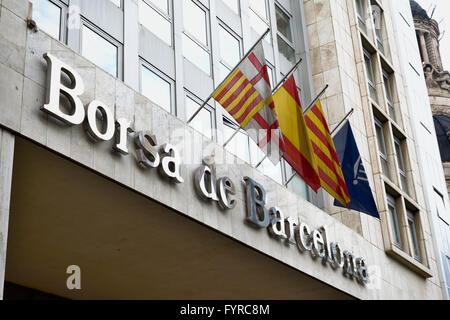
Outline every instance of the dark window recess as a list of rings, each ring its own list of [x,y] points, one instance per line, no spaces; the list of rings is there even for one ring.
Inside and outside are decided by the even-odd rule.
[[[434,115],[433,117],[437,135],[441,158],[443,162],[450,162],[450,117],[443,115]]]

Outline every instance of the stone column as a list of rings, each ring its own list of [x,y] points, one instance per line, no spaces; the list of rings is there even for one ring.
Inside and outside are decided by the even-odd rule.
[[[0,300],[3,300],[3,292],[5,276],[6,255],[8,232],[8,227],[10,207],[11,186],[12,180],[13,159],[14,155],[14,147],[15,137],[7,131],[0,128]]]
[[[421,49],[423,59],[425,63],[429,63],[429,58],[426,44],[424,32],[420,31],[419,30],[419,35],[420,51]]]

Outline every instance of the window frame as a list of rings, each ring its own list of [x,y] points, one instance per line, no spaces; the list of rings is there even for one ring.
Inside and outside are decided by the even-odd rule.
[[[141,1],[152,9],[158,14],[162,17],[169,22],[170,26],[171,41],[171,45],[169,47],[173,48],[174,46],[174,35],[173,14],[173,1],[171,0],[167,0],[168,6],[168,14],[167,14],[160,9],[157,5],[152,2],[152,0],[138,0],[138,2],[142,2]],[[138,22],[140,26],[141,26],[159,38],[155,33],[144,25],[139,21],[139,12],[138,15]],[[159,39],[162,41],[167,44],[163,39]],[[139,3],[138,4],[139,7]]]
[[[67,30],[68,8],[68,4],[61,0],[45,0],[56,6],[60,9],[60,13],[61,13],[60,17],[59,26],[59,39],[57,39],[57,40],[65,44],[67,44],[67,37],[68,39]],[[43,32],[45,32],[54,39],[56,39],[52,36],[45,31]]]
[[[407,177],[406,168],[406,164],[403,149],[403,145],[404,141],[400,141],[400,139],[394,136],[394,147],[396,155],[397,165],[397,169],[400,176],[404,177],[405,185],[404,187],[401,178],[399,182],[399,185],[403,191],[407,194],[409,194],[409,187]],[[400,151],[400,154],[398,154],[398,151]],[[403,170],[401,167],[402,164]]]
[[[164,110],[172,114],[176,114],[177,109],[176,106],[176,95],[175,91],[176,89],[174,80],[158,69],[150,63],[141,57],[139,57],[139,91],[142,95],[156,104],[156,102],[152,101],[150,98],[143,94],[142,87],[143,83],[142,82],[142,71],[144,67],[155,74],[170,85],[170,110],[166,110],[161,106],[157,105]]]
[[[243,57],[243,42],[241,38],[229,27],[224,22],[219,19],[218,20],[218,29],[219,29],[222,28],[231,36],[237,40],[239,44],[239,62]],[[220,46],[220,43],[219,44],[219,60],[218,62],[224,66],[230,71],[228,72],[232,72],[236,65],[232,66],[230,65],[223,59]],[[219,38],[219,42],[220,42],[220,39],[219,34],[220,34],[219,30],[218,30],[217,35]]]
[[[212,75],[212,56],[211,23],[210,10],[206,7],[198,0],[181,0],[184,1],[191,1],[194,5],[198,6],[201,10],[205,12],[206,43],[207,42],[206,46],[198,39],[194,35],[187,31],[184,24],[185,16],[183,11],[183,24],[182,35],[186,36],[190,41],[192,41],[202,49],[209,55],[209,73],[206,74],[211,77]],[[196,65],[196,64],[186,57],[185,57],[183,53],[183,57],[189,61],[198,68],[202,71],[205,72],[202,68]],[[183,3],[181,3],[181,7],[183,7]]]
[[[394,97],[392,87],[392,83],[391,78],[393,75],[388,73],[386,70],[382,69],[383,80],[387,106],[388,110],[388,114],[394,122],[397,122],[397,114],[395,108],[394,101]],[[393,114],[391,114],[391,109],[392,111]],[[389,98],[390,95],[390,100]]]
[[[402,235],[400,231],[398,212],[396,203],[396,199],[392,196],[390,194],[386,193],[387,203],[387,213],[389,216],[388,220],[389,220],[391,239],[392,244],[396,246],[398,248],[402,250],[403,250],[403,244]],[[392,214],[390,210],[389,211],[389,207],[390,207],[394,209],[394,213]],[[397,233],[398,239],[401,242],[397,242],[396,235]]]
[[[409,235],[412,246],[411,249],[411,256],[416,260],[421,263],[423,259],[422,256],[419,240],[418,224],[416,223],[417,219],[417,213],[413,213],[410,209],[406,209],[406,213],[408,226]]]
[[[380,149],[378,143],[377,145],[379,157],[383,159],[379,161],[385,160],[387,167],[388,172],[385,173],[383,169],[383,165],[382,164],[381,171],[386,177],[390,179],[389,164],[388,158],[387,151],[386,137],[384,133],[384,125],[379,119],[375,117],[374,119],[375,127],[379,127],[382,137],[381,136],[382,141],[381,142],[384,150],[384,154]],[[375,131],[376,140],[377,139],[378,141],[378,136]],[[377,130],[377,128],[374,129]]]
[[[215,142],[217,140],[216,133],[217,130],[215,130],[217,127],[215,119],[216,119],[216,111],[214,107],[207,103],[203,108],[207,110],[210,114],[211,133],[211,137],[207,137]],[[199,108],[203,103],[203,101],[198,97],[190,91],[185,88],[184,93],[184,102],[186,118],[188,119],[190,117],[188,114],[186,104],[186,99],[190,99],[199,105]],[[192,122],[188,124],[188,125],[202,134],[206,136],[203,132],[196,128],[191,125]]]
[[[88,60],[104,71],[118,79],[121,80],[123,79],[123,44],[94,24],[89,21],[83,17],[80,18],[79,46],[80,50],[80,54]],[[83,29],[84,25],[86,27],[103,39],[111,44],[117,48],[117,58],[116,63],[117,73],[115,76],[111,74],[107,71],[83,55]]]
[[[365,19],[366,19],[365,15],[365,11],[364,0],[355,0],[356,13],[357,15],[358,25],[363,32],[366,33],[367,33],[367,27]],[[359,11],[361,10],[362,12]]]
[[[293,50],[294,56],[294,62],[290,61],[293,64],[295,64],[296,54],[296,50],[294,33],[293,26],[293,16],[278,3],[276,1],[274,5],[275,7],[275,15],[276,17],[277,9],[279,10],[286,15],[289,19],[289,26],[291,34],[292,40],[292,41],[286,38],[279,30],[277,24],[277,42],[278,48],[279,48],[278,37],[279,37]],[[281,54],[279,49],[278,50],[278,54]],[[286,57],[285,57],[288,61],[290,60]]]
[[[371,54],[365,49],[363,49],[364,60],[368,59],[368,61],[370,66],[370,70],[367,70],[367,61],[364,61],[365,67],[366,77],[366,81],[369,87],[369,97],[377,103],[378,103],[378,92],[377,92],[375,76],[373,65],[373,61],[372,54]],[[373,89],[374,97],[372,97],[372,93],[370,89]]]

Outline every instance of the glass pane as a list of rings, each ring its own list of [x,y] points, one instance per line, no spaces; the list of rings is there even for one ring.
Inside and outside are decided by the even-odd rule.
[[[272,90],[275,86],[274,71],[271,67],[268,67],[268,73],[271,86]]]
[[[401,174],[400,173],[401,184],[402,190],[408,194],[409,194],[408,184],[407,183],[407,179],[405,175]]]
[[[219,63],[219,69],[218,82],[217,80],[216,85],[219,85],[229,74],[231,70],[226,67],[226,66],[221,63]]]
[[[285,13],[277,6],[276,7],[276,8],[277,29],[288,41],[292,42],[292,35],[290,21],[290,17]]]
[[[109,0],[113,3],[118,7],[122,6],[121,5],[121,0]]]
[[[399,169],[400,171],[405,172],[405,167],[404,162],[403,155],[400,144],[396,140],[395,145],[395,146],[397,158]]]
[[[392,95],[390,85],[390,80],[387,76],[383,76],[384,83],[386,94],[386,95],[388,102],[392,104]]]
[[[401,248],[402,247],[400,234],[399,231],[398,220],[396,211],[395,207],[390,204],[388,206],[390,222],[391,226],[391,230],[393,238],[394,244]]]
[[[310,201],[309,192],[309,190],[307,185],[297,174],[291,181],[289,184],[289,189],[291,190],[302,198],[308,201]],[[294,172],[294,171],[291,167],[287,162],[283,162],[285,163],[286,171],[286,179],[290,178]]]
[[[409,210],[408,212],[408,219],[409,231],[413,246],[413,251],[414,257],[415,259],[420,261],[421,259],[420,249],[419,246],[417,234],[416,227],[414,220],[414,216]]]
[[[295,50],[285,41],[278,35],[277,37],[278,41],[278,47],[280,54],[284,56],[287,60],[293,64],[295,64]]]
[[[376,123],[376,128],[377,140],[378,144],[379,152],[385,156],[386,156],[386,151],[385,147],[384,136],[383,132],[382,127],[377,124]]]
[[[250,159],[249,140],[248,136],[241,130],[230,142],[226,147],[227,150],[246,162],[250,163]],[[235,133],[236,127],[231,127],[224,124],[224,141],[226,141]]]
[[[240,44],[239,40],[232,36],[224,27],[220,25],[219,28],[220,52],[222,60],[227,63],[230,67],[234,67],[240,60],[241,57]]]
[[[191,122],[190,125],[209,138],[212,138],[212,130],[211,113],[208,109],[203,108],[196,116]],[[189,97],[186,96],[185,100],[187,119],[188,119],[199,109],[200,105]]]
[[[382,172],[386,177],[390,179],[391,177],[390,178],[390,173],[388,163],[386,159],[382,157],[380,157],[382,168]]]
[[[141,80],[142,94],[149,98],[153,102],[164,109],[169,112],[171,111],[171,87],[170,83],[163,79],[155,73],[144,66],[142,66],[141,76]]]
[[[183,0],[183,9],[184,27],[187,32],[193,36],[199,41],[206,46],[208,45],[207,36],[206,12],[201,9],[200,7],[190,0]]]
[[[363,18],[364,16],[364,12],[362,2],[362,0],[355,0],[356,4],[356,5],[358,16]]]
[[[262,18],[267,19],[268,17],[266,5],[266,0],[250,0],[249,3],[250,3],[250,7],[262,17]]]
[[[82,55],[89,59],[103,69],[112,75],[117,77],[118,48],[114,45],[84,25],[83,24],[82,39]]]
[[[208,52],[207,52],[196,43],[183,33],[182,39],[183,37],[183,55],[198,67],[202,70],[209,75],[211,71],[210,68],[210,56]]]
[[[154,4],[165,13],[168,15],[169,15],[169,7],[168,0],[148,0],[150,1]]]
[[[61,7],[60,8],[47,0],[31,0],[31,3],[33,3],[33,20],[37,23],[38,27],[51,36],[59,40],[60,38]]]
[[[374,81],[372,65],[371,59],[369,57],[365,56],[364,57],[366,70],[367,78],[368,76],[368,81],[372,83],[374,85],[375,82]]]
[[[236,13],[239,14],[239,0],[223,0],[224,3],[229,7]]]
[[[172,45],[172,40],[171,23],[153,9],[142,0],[139,0],[139,22],[145,27],[170,46]]]
[[[260,36],[266,32],[269,27],[267,23],[265,22],[259,17],[251,10],[249,11],[250,15],[250,24],[251,26],[259,36]],[[264,39],[269,43],[271,43],[271,36],[269,32],[266,37]]]
[[[397,120],[396,114],[394,106],[388,103],[389,114],[392,119],[396,122]]]

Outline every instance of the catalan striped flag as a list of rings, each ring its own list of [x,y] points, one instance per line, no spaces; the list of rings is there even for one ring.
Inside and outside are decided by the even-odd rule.
[[[284,145],[277,117],[274,111],[274,104],[270,82],[262,42],[261,40],[254,48],[239,64],[230,74],[227,78],[212,95],[215,100],[225,108],[225,109],[250,136],[273,163],[276,164],[280,161],[284,150]]]
[[[347,208],[350,201],[350,198],[342,171],[339,159],[324,115],[320,100],[315,104],[312,108],[305,116],[305,119],[315,156],[321,186],[340,203]]]
[[[305,120],[294,77],[292,75],[274,95],[275,108],[283,137],[285,145],[285,150],[283,157],[303,180],[316,192],[321,186],[317,170],[317,166],[314,153]]]

